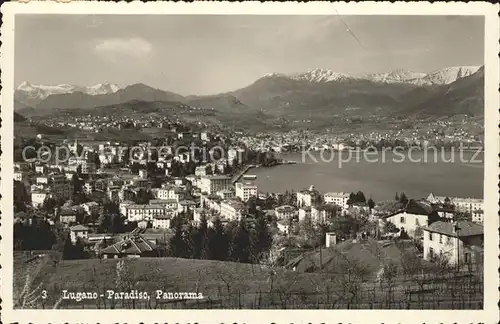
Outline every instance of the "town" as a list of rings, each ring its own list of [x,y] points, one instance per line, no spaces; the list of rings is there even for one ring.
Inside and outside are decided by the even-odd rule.
[[[167,154],[159,156],[151,142],[136,141],[134,148],[123,148],[118,142],[90,141],[85,139],[63,140],[58,144],[70,153],[64,161],[54,154],[55,142],[48,143],[39,135],[30,151],[47,144],[48,150],[39,150],[26,162],[15,162],[14,213],[14,246],[17,251],[53,251],[63,260],[141,258],[164,258],[173,257],[238,262],[299,271],[305,267],[307,271],[321,272],[327,262],[328,249],[351,245],[379,244],[385,242],[410,242],[404,251],[425,262],[444,265],[459,272],[482,263],[483,235],[483,199],[439,196],[431,193],[426,197],[407,197],[403,192],[395,194],[394,200],[376,202],[362,192],[320,192],[312,185],[304,183],[304,190],[268,193],[259,191],[255,175],[250,174],[252,167],[268,165],[275,159],[271,151],[254,151],[242,146],[229,145],[227,139],[207,132],[188,132],[184,130],[173,135],[176,140],[193,141],[201,145],[199,149],[190,151],[170,145],[174,138],[156,141]],[[319,254],[319,258],[310,264],[309,256]],[[377,272],[389,271],[382,266]]]

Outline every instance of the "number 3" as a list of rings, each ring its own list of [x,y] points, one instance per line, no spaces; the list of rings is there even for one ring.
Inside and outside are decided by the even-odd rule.
[[[42,292],[42,299],[46,299],[47,297],[47,292],[48,291],[44,290]]]

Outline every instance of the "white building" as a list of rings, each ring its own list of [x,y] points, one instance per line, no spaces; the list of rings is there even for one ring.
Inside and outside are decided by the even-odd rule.
[[[245,209],[245,205],[238,201],[234,200],[231,200],[227,201],[222,201],[220,204],[220,212],[221,218],[223,218],[227,220],[238,220],[241,218],[242,214]]]
[[[460,261],[460,264],[474,261],[476,252],[482,250],[484,242],[484,231],[483,226],[467,221],[461,221],[454,223],[438,221],[433,223],[429,226],[423,228],[424,232],[424,260],[430,260],[439,256],[445,256],[453,265]]]
[[[312,222],[317,224],[319,223],[323,224],[325,223],[335,215],[335,211],[334,210],[335,206],[331,205],[323,205],[319,206],[312,206],[310,209],[310,214]]]
[[[172,199],[178,201],[185,199],[185,193],[183,188],[176,186],[166,186],[157,190],[157,198],[160,199]]]
[[[323,195],[323,197],[324,203],[328,203],[327,204],[331,203],[336,205],[342,207],[342,209],[346,209],[348,208],[348,204],[347,204],[349,197],[349,193],[341,192],[328,192]]]
[[[96,165],[94,162],[90,162],[85,158],[70,158],[68,168],[66,168],[70,171],[77,172],[78,168],[81,167],[81,173],[84,174],[95,174],[96,172]]]
[[[32,206],[36,208],[40,208],[43,204],[46,198],[50,197],[51,195],[49,190],[39,189],[34,189],[36,190],[31,190],[31,196]]]
[[[289,234],[290,230],[290,220],[286,219],[281,219],[277,221],[277,227],[279,231],[285,234]]]
[[[232,200],[235,196],[236,198],[235,191],[228,189],[223,190],[217,191],[216,195],[220,197],[223,200]]]
[[[13,175],[13,179],[16,181],[18,181],[22,182],[24,178],[23,176],[23,172],[21,171],[15,171]]]
[[[157,215],[153,216],[153,220],[152,227],[156,229],[166,229],[170,228],[171,217],[172,219],[173,215],[173,212],[172,214],[164,215]]]
[[[41,174],[45,173],[46,167],[43,165],[36,165],[35,167],[35,171],[37,174]]]
[[[311,208],[310,206],[307,206],[299,208],[298,215],[299,221],[303,221],[304,219],[312,217],[311,216]]]
[[[288,219],[293,218],[296,214],[297,212],[295,208],[291,206],[287,205],[285,205],[277,207],[274,209],[277,219]]]
[[[456,198],[452,198],[452,204],[460,211],[467,212],[471,214],[475,212],[481,211],[481,213],[484,209],[484,201],[483,199],[471,198],[458,198],[454,197]]]
[[[182,200],[184,201],[179,201],[177,210],[179,213],[182,212],[187,212],[196,208],[196,204],[194,201],[188,200]]]
[[[195,175],[198,176],[207,176],[207,167],[204,165],[200,166],[197,166],[195,170]]]
[[[231,182],[231,178],[227,176],[204,176],[206,177],[201,177],[200,182],[200,186],[198,187],[202,190],[200,191],[210,194],[212,194],[222,190],[230,189],[232,186]]]
[[[143,220],[148,221],[152,220],[154,216],[162,215],[160,216],[175,214],[175,210],[169,209],[163,204],[151,204],[147,205],[141,204],[133,204],[125,207],[126,211],[126,216],[129,221],[136,221],[138,222]]]
[[[476,210],[472,212],[472,220],[474,223],[483,224],[484,220],[483,218],[484,212],[483,210]]]
[[[82,225],[76,225],[70,227],[70,238],[72,243],[75,243],[77,240],[79,238],[83,240],[87,240],[88,236],[89,229],[86,227]]]
[[[258,190],[257,186],[254,182],[250,181],[247,181],[243,180],[243,182],[237,182],[235,186],[236,196],[237,197],[238,197],[243,201],[248,201],[250,197],[257,196]]]
[[[415,237],[415,232],[418,228],[422,228],[429,225],[429,218],[439,219],[439,216],[435,210],[428,204],[424,202],[420,201],[410,200],[405,208],[392,214],[383,217],[383,219],[395,225],[398,229],[402,229],[411,237]]]
[[[300,207],[312,206],[314,203],[319,192],[315,189],[313,185],[311,185],[308,189],[304,189],[298,192],[297,193],[297,206]]]
[[[429,202],[436,204],[449,204],[455,207],[457,211],[465,212],[470,213],[474,218],[474,214],[476,214],[476,220],[482,219],[482,215],[484,208],[484,200],[477,198],[471,198],[451,197],[437,196],[432,193],[431,192],[427,198]]]
[[[81,206],[88,216],[89,215],[96,214],[98,213],[100,208],[98,203],[96,202],[90,201],[92,202],[87,202],[82,204]]]

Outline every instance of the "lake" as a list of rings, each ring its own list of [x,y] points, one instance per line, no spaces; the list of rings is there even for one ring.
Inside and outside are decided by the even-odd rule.
[[[442,196],[472,197],[483,198],[484,153],[480,153],[474,158],[475,152],[462,152],[460,157],[459,152],[427,153],[413,151],[411,154],[399,152],[385,152],[385,156],[380,152],[365,156],[364,153],[344,152],[313,152],[309,155],[300,153],[286,154],[278,156],[285,159],[297,161],[297,164],[284,165],[268,168],[259,167],[251,170],[247,173],[257,175],[257,184],[260,192],[283,192],[287,190],[300,190],[313,185],[322,192],[354,192],[360,190],[364,192],[366,197],[372,196],[375,201],[391,199],[395,196],[396,192],[404,192],[409,198],[420,198],[427,197],[430,192]],[[323,153],[324,160],[320,159]]]

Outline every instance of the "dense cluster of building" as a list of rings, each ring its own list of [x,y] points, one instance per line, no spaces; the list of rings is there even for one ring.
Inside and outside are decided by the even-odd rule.
[[[205,216],[209,226],[213,225],[216,215],[223,223],[238,220],[248,212],[248,201],[254,197],[265,199],[269,197],[258,192],[256,176],[245,174],[248,168],[244,168],[236,174],[224,175],[224,169],[243,152],[238,147],[229,149],[226,157],[214,162],[199,162],[192,173],[181,177],[171,176],[173,163],[187,164],[193,159],[192,152],[176,153],[170,150],[168,159],[160,157],[155,162],[155,174],[151,174],[145,166],[148,162],[146,157],[136,156],[134,160],[143,166],[134,172],[120,153],[119,143],[76,141],[67,145],[70,152],[77,152],[79,146],[83,147],[83,154],[77,154],[63,163],[56,163],[52,160],[16,163],[14,172],[15,188],[23,188],[26,205],[36,210],[46,207],[47,201],[54,199],[58,207],[48,212],[47,218],[51,224],[59,222],[69,227],[72,242],[79,238],[91,243],[100,242],[104,240],[112,241],[113,235],[95,233],[95,224],[81,222],[81,215],[91,216],[102,215],[104,201],[114,203],[126,223],[137,223],[137,229],[153,229],[167,231],[171,228],[171,220],[179,214],[188,215],[195,226]],[[312,186],[295,193],[295,203],[282,204],[265,212],[276,220],[277,231],[288,236],[293,225],[309,219],[313,225],[328,224],[335,218],[345,216],[365,217],[376,223],[381,231],[388,222],[412,238],[422,238],[424,246],[424,258],[430,258],[437,254],[446,252],[448,247],[457,247],[457,251],[467,251],[472,246],[481,247],[483,212],[483,199],[436,196],[432,193],[424,199],[407,201],[404,206],[387,214],[364,201],[353,201],[350,192],[331,192],[321,193]],[[75,182],[79,182],[86,201],[77,203],[73,201],[75,190]],[[133,241],[136,239],[124,238],[126,246],[143,246],[149,253],[154,240],[149,244]],[[453,222],[457,213],[470,214],[470,221]],[[210,136],[206,131],[195,136],[205,141],[210,141]],[[452,250],[452,259],[468,257]],[[110,256],[117,246],[106,248],[106,255]],[[137,144],[146,150],[152,144],[145,142]],[[24,220],[26,213],[16,215],[17,220]],[[138,249],[125,247],[121,251]],[[177,136],[185,137],[181,131]],[[244,135],[240,140],[245,141]]]

